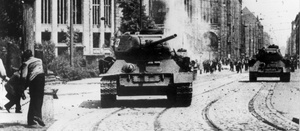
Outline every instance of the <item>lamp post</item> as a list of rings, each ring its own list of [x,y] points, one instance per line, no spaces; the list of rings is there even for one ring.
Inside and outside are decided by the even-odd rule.
[[[74,35],[73,28],[73,14],[74,16],[73,11],[73,0],[70,0],[70,48],[69,46],[70,50],[70,65],[72,68],[73,64],[73,42],[74,44],[73,40],[73,36],[74,38],[73,33]]]

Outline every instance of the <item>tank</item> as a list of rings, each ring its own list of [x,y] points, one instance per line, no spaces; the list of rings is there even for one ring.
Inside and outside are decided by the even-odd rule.
[[[288,59],[284,59],[280,52],[280,50],[277,45],[271,45],[266,48],[259,49],[258,54],[253,58],[249,61],[249,67],[250,65],[249,72],[249,80],[252,81],[257,81],[257,77],[279,77],[281,82],[282,81],[285,82],[289,82],[290,80],[290,62]]]
[[[106,73],[100,75],[101,79],[101,103],[102,107],[110,106],[117,100],[117,96],[132,96],[165,95],[169,101],[170,101],[183,106],[190,106],[192,99],[192,93],[193,75],[191,71],[186,71],[186,63],[190,62],[186,60],[182,61],[180,56],[173,50],[171,50],[167,41],[176,38],[176,34],[163,38],[163,34],[153,33],[154,32],[159,32],[151,30],[150,32],[144,31],[140,34],[132,34],[126,33],[118,37],[113,46],[114,53],[116,60]]]

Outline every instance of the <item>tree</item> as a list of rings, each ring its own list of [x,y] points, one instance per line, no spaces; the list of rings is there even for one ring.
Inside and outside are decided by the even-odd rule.
[[[37,43],[36,45],[35,43],[35,50],[38,52],[42,53],[42,57],[44,66],[44,72],[45,70],[46,74],[48,74],[48,70],[50,67],[50,65],[49,64],[54,61],[55,57],[55,44],[50,41],[43,41],[42,44]]]
[[[22,36],[22,31],[23,13],[22,15],[23,10],[21,0],[0,0],[0,37],[10,37],[16,39],[17,39]]]
[[[140,30],[141,29],[140,24],[142,19],[142,28],[147,28],[151,26],[152,28],[155,24],[154,21],[148,16],[146,16],[145,11],[145,6],[142,6],[141,8],[140,0],[120,0],[118,3],[120,8],[122,8],[123,17],[121,19],[121,24],[120,31],[124,33],[125,32],[135,32]],[[142,7],[142,11],[141,9]]]

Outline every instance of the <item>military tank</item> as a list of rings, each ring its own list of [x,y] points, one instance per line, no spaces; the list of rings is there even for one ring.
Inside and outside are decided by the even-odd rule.
[[[259,49],[258,53],[254,58],[249,61],[249,67],[250,65],[249,72],[249,80],[252,81],[257,81],[257,77],[280,77],[280,81],[287,82],[291,81],[290,80],[290,66],[291,68],[290,62],[288,59],[284,59],[280,52],[280,50],[277,45],[271,45],[266,48]]]
[[[125,33],[116,39],[113,46],[114,53],[116,60],[106,73],[100,75],[101,79],[100,83],[101,87],[101,104],[103,108],[112,105],[117,100],[117,96],[126,96],[159,95],[166,95],[168,100],[183,106],[190,106],[192,99],[192,91],[193,75],[191,71],[186,71],[186,66],[178,58],[175,52],[171,50],[167,41],[173,39],[177,36],[176,34],[163,38],[163,34],[153,33],[158,31],[141,31],[140,34],[135,34]],[[188,60],[183,62],[189,62]]]

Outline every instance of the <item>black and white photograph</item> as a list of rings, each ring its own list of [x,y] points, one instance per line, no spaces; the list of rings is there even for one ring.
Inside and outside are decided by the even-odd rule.
[[[0,131],[300,131],[300,101],[300,0],[0,0]]]

